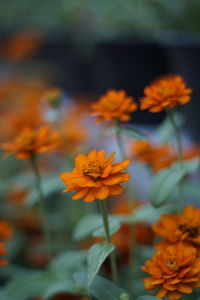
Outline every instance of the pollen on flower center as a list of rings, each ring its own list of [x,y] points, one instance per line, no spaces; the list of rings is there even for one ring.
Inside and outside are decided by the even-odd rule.
[[[184,224],[180,224],[182,225],[179,225],[179,229],[183,232],[181,233],[188,233],[188,234],[190,238],[194,238],[198,235],[199,231],[199,228],[196,226],[197,227],[193,226],[188,226]]]
[[[83,174],[92,178],[96,180],[97,179],[101,176],[103,172],[103,168],[100,164],[98,160],[93,160],[88,163],[89,164],[84,164],[82,168],[82,170]]]
[[[172,270],[173,270],[177,267],[177,263],[176,260],[175,260],[171,258],[170,258],[168,262],[167,261],[167,266]]]

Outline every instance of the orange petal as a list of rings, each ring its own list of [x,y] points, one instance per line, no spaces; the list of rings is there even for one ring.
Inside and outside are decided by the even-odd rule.
[[[160,288],[156,294],[156,297],[161,298],[165,297],[167,293],[167,290],[162,287],[163,288]]]
[[[102,180],[101,182],[106,185],[112,185],[120,183],[122,181],[122,177],[121,174],[113,174],[115,175],[110,175],[110,176]]]
[[[113,165],[112,167],[111,174],[119,172],[125,169],[130,163],[130,161],[128,160],[124,160],[126,161],[120,162],[118,163]]]
[[[105,186],[106,185],[101,185],[100,187],[95,190],[95,194],[96,198],[101,199],[106,199],[108,197],[109,193],[109,187]]]
[[[87,194],[88,190],[88,188],[84,188],[82,189],[77,192],[72,196],[72,200],[76,200],[82,198]]]
[[[109,191],[110,195],[119,195],[120,194],[125,190],[118,184],[114,185],[109,187]]]
[[[90,189],[84,198],[84,201],[87,202],[91,202],[95,200],[94,191],[93,187],[92,189]]]

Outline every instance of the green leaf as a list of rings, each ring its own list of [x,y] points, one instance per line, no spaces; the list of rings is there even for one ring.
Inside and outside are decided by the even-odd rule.
[[[53,259],[52,260],[50,264],[50,270],[54,271],[55,272],[56,271],[58,276],[61,277],[64,275],[71,273],[76,272],[81,269],[80,268],[84,267],[84,263],[86,260],[86,252],[82,251],[74,250],[70,250],[72,251],[66,251],[60,254]]]
[[[3,291],[8,299],[17,300],[26,300],[32,297],[38,296],[44,292],[48,286],[52,284],[52,283],[55,279],[56,278],[52,276],[52,274],[46,272],[32,271],[31,273],[27,273],[26,275],[17,276],[10,280],[3,290]]]
[[[120,127],[119,130],[120,134],[124,135],[137,140],[148,140],[148,137],[142,133],[137,130],[136,130],[132,128],[128,128]]]
[[[194,159],[183,163],[185,164],[181,167],[179,163],[177,163],[173,164],[170,168],[167,168],[159,172],[155,175],[154,175],[152,183],[150,189],[150,201],[153,206],[158,207],[159,207],[164,204],[172,192],[173,190],[183,178],[186,175],[195,172],[199,167],[199,159]]]
[[[111,253],[115,250],[115,246],[111,243],[104,242],[106,243],[98,243],[92,246],[89,251],[88,256],[88,285],[90,286],[92,283],[95,277],[102,265],[105,260],[109,255]]]
[[[102,226],[102,218],[100,214],[90,214],[92,215],[87,215],[82,218],[76,226],[73,233],[73,239],[77,241],[87,237],[91,235],[93,231],[94,231],[100,227]]]
[[[159,300],[161,299],[150,295],[143,295],[145,296],[140,296],[135,299],[137,300]]]
[[[45,291],[43,294],[43,299],[48,299],[61,292],[74,293],[76,292],[75,285],[74,281],[70,278],[65,277],[64,279],[57,280],[53,282],[52,283]]]
[[[111,219],[109,222],[110,235],[112,235],[119,230],[120,226],[120,222],[116,219]],[[106,236],[104,227],[102,225],[102,227],[94,231],[92,235],[96,237],[103,237],[105,238]]]

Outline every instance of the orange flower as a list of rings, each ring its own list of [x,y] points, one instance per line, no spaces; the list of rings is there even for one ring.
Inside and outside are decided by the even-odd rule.
[[[194,287],[200,287],[200,258],[197,258],[196,249],[188,244],[183,242],[179,242],[179,243],[167,246],[164,250],[158,251],[152,259],[146,261],[145,266],[141,267],[143,271],[150,274],[150,276],[144,279],[144,284],[146,289],[149,290],[158,289],[156,295],[158,298],[162,298],[166,296],[171,300],[176,300],[181,299],[182,293],[191,294]]]
[[[7,240],[11,238],[13,233],[13,230],[9,223],[8,223],[4,221],[0,220],[0,240]]]
[[[0,242],[0,256],[1,257],[2,256],[4,256],[8,253],[4,246],[4,243]],[[3,260],[0,258],[0,265],[1,266],[7,265],[8,264],[7,260]]]
[[[59,136],[56,132],[51,132],[49,128],[47,127],[43,127],[38,130],[35,130],[28,127],[25,127],[21,132],[15,139],[13,143],[3,143],[2,145],[2,149],[7,150],[6,154],[10,155],[8,154],[16,153],[16,157],[19,159],[29,159],[35,154],[43,153],[55,148],[58,144],[59,140]]]
[[[157,80],[145,88],[144,91],[145,96],[141,100],[141,108],[142,110],[147,109],[149,109],[149,111],[154,113],[162,111],[165,108],[172,108],[177,105],[183,105],[190,101],[191,98],[190,95],[192,93],[192,89],[187,88],[185,83],[182,77],[180,76],[173,76],[169,77],[164,77],[160,79]]]
[[[126,92],[122,90],[118,91],[113,90],[109,90],[105,95],[101,96],[98,102],[92,105],[93,112],[91,113],[94,115],[98,115],[96,122],[107,121],[111,121],[117,119],[121,121],[125,122],[130,120],[130,114],[135,111],[137,110],[137,104],[135,103],[133,98],[131,97],[126,96]]]
[[[185,208],[182,215],[175,214],[171,215],[162,215],[160,219],[157,223],[152,226],[153,229],[156,234],[164,238],[170,242],[173,243],[184,240],[187,241],[194,243],[196,245],[200,245],[200,209],[197,209],[193,206],[192,205],[185,207]]]
[[[124,182],[129,180],[130,174],[121,172],[123,170],[131,163],[127,160],[114,164],[113,165],[114,157],[114,152],[106,159],[106,154],[104,150],[98,151],[94,150],[89,153],[88,157],[82,154],[78,155],[75,160],[75,167],[72,172],[65,173],[61,174],[61,178],[64,182],[68,188],[63,192],[76,191],[76,192],[72,197],[73,200],[76,200],[80,198],[83,198],[85,202],[91,202],[97,199],[104,199],[111,195],[118,195],[122,193],[123,189],[120,184]]]

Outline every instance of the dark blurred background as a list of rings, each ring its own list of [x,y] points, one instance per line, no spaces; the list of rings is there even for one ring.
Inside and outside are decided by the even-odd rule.
[[[50,0],[46,1],[32,0],[27,1],[23,0],[0,0],[0,31],[1,53],[1,75],[9,71],[16,72],[20,69],[33,74],[45,74],[53,85],[61,86],[69,96],[85,95],[85,97],[97,97],[110,88],[124,89],[138,100],[143,94],[143,88],[156,77],[167,74],[179,74],[183,76],[188,84],[193,90],[193,100],[182,109],[187,121],[186,124],[195,140],[200,141],[199,125],[200,121],[199,115],[200,107],[199,103],[200,89],[199,79],[200,69],[200,0],[194,0],[100,0]],[[16,43],[8,45],[9,41],[23,32],[30,32],[31,39],[18,40],[19,44],[30,44],[34,38],[39,42],[32,52],[23,60],[15,58],[17,52]],[[134,115],[134,122],[141,124],[157,124],[163,119],[164,115],[138,111]]]

